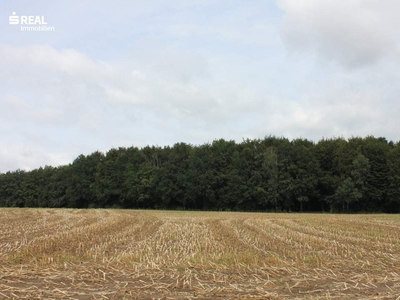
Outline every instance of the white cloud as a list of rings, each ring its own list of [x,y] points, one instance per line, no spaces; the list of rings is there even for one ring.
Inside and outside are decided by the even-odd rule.
[[[41,149],[34,149],[28,145],[20,143],[10,142],[2,140],[0,142],[2,146],[0,149],[0,172],[5,172],[9,170],[15,170],[17,165],[20,170],[30,170],[34,168],[38,168],[40,166],[50,165],[54,167],[67,164],[72,162],[70,155],[56,154],[51,152],[45,152]]]
[[[134,59],[125,63],[107,63],[93,60],[73,49],[58,50],[49,46],[31,45],[22,47],[8,46],[0,47],[0,63],[3,69],[9,71],[0,75],[0,80],[7,83],[7,89],[0,89],[1,125],[11,127],[12,133],[8,134],[23,143],[30,144],[32,153],[27,157],[20,155],[13,162],[24,167],[33,168],[35,165],[30,157],[37,157],[36,166],[45,160],[43,155],[39,155],[47,146],[49,150],[64,156],[78,155],[113,146],[123,146],[119,142],[131,140],[130,145],[144,141],[152,140],[153,145],[180,141],[189,136],[184,131],[191,131],[192,140],[201,142],[189,128],[194,127],[201,127],[205,130],[219,126],[220,130],[229,130],[222,124],[246,117],[245,113],[251,113],[257,106],[262,105],[257,94],[238,84],[234,84],[222,79],[216,81],[209,75],[208,60],[197,54],[162,53],[163,56],[156,55],[144,62],[136,63]],[[170,120],[175,120],[168,130],[173,132],[163,132]],[[15,152],[13,147],[4,146],[3,151]],[[208,136],[218,137],[217,131],[212,131]],[[57,136],[57,132],[65,132],[64,136]],[[165,140],[162,135],[170,137]],[[47,134],[49,127],[52,132]],[[171,134],[175,131],[180,135]]]
[[[358,68],[371,65],[382,59],[389,57],[399,58],[399,50],[400,36],[397,29],[400,25],[398,14],[400,7],[400,2],[393,0],[373,0],[369,1],[359,0],[340,1],[332,0],[277,0],[278,3],[285,13],[282,26],[282,37],[286,45],[291,52],[304,51],[311,51],[323,58],[337,62],[347,68]]]
[[[352,88],[339,84],[335,88],[326,90],[324,93],[318,94],[308,95],[298,100],[288,100],[284,102],[285,108],[275,112],[261,122],[259,127],[268,129],[271,134],[275,134],[282,135],[290,139],[301,137],[311,139],[317,141],[322,138],[342,136],[348,138],[352,136],[365,136],[369,135],[384,136],[390,139],[396,139],[398,122],[393,114],[389,113],[389,108],[385,108],[382,104],[380,95],[370,90],[362,92],[356,91]],[[254,131],[260,135],[264,132],[255,128]]]

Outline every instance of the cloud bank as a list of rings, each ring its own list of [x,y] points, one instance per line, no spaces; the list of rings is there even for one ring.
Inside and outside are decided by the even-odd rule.
[[[400,7],[396,1],[349,1],[279,0],[275,2],[208,1],[160,3],[154,0],[144,4],[134,1],[117,6],[102,2],[68,5],[65,1],[51,7],[38,5],[30,7],[31,13],[41,13],[57,27],[56,33],[17,33],[13,27],[0,28],[4,40],[0,45],[0,128],[0,172],[19,168],[30,169],[46,165],[58,165],[70,162],[79,155],[121,146],[170,145],[179,142],[198,144],[220,139],[261,138],[269,134],[291,138],[308,138],[316,141],[324,137],[368,135],[384,136],[397,142],[400,110],[400,72],[398,20],[396,13]],[[4,10],[23,12],[26,7],[4,7]],[[74,17],[72,24],[66,16]]]

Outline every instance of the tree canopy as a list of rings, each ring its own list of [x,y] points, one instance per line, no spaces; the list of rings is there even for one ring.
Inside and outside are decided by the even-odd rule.
[[[267,136],[263,139],[245,140],[239,143],[222,139],[198,146],[182,143],[164,147],[152,146],[111,149],[107,153],[95,152],[91,154],[78,156],[71,164],[57,167],[46,166],[30,171],[18,170],[0,174],[0,207],[48,207],[99,208],[104,207],[211,210],[272,211],[400,212],[400,144],[371,136],[347,139],[339,138],[323,139],[316,143],[306,139],[289,140],[282,137]]]

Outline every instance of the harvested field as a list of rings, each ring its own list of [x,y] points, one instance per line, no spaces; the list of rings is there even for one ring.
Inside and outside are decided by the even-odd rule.
[[[400,299],[400,215],[351,215],[185,212],[116,210],[8,209],[0,209],[0,299],[223,299]]]

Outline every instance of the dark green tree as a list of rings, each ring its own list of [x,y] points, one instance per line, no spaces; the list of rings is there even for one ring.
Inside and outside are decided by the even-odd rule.
[[[81,155],[76,159],[72,162],[70,175],[68,179],[68,186],[66,192],[67,200],[66,198],[68,207],[86,208],[90,205],[97,202],[96,192],[95,177],[98,165],[104,159],[104,155],[99,152],[95,152],[87,156]]]

